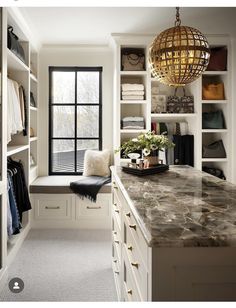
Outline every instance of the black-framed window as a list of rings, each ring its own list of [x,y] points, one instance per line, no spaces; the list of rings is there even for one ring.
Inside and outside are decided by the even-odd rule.
[[[49,175],[82,174],[83,170],[84,153],[87,149],[102,150],[102,67],[49,67]]]

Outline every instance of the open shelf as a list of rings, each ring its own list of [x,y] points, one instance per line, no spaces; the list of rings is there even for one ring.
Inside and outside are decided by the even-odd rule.
[[[205,104],[227,104],[228,102],[228,100],[202,100],[202,104],[204,105]]]
[[[153,118],[176,118],[191,117],[195,117],[198,115],[195,113],[152,113],[151,116]]]
[[[38,139],[37,135],[36,137],[30,137],[30,142],[37,141]]]
[[[32,80],[37,83],[38,83],[38,81],[36,77],[31,73],[30,72],[30,76],[31,80]]]
[[[120,104],[128,105],[129,104],[147,104],[147,100],[120,100]]]
[[[120,71],[120,75],[147,75],[147,71]]]
[[[128,133],[126,134],[133,133],[144,133],[148,131],[147,129],[121,129],[120,132],[121,134],[125,134]]]
[[[205,71],[204,70],[203,75],[225,75],[229,72],[227,71]]]
[[[226,133],[229,131],[226,129],[202,129],[202,133]]]
[[[39,110],[37,109],[39,108],[30,106],[30,110],[38,112],[37,111]]]
[[[229,160],[226,158],[202,158],[202,162],[226,162]]]
[[[29,149],[29,145],[16,145],[14,146],[7,146],[7,156],[10,156],[25,150]]]
[[[25,71],[29,71],[29,67],[14,54],[11,50],[7,49],[7,61],[8,67],[10,70]]]

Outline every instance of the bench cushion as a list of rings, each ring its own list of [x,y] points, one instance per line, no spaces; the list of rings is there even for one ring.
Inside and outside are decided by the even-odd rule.
[[[70,182],[76,181],[83,178],[83,176],[42,176],[44,177],[39,177],[34,181],[31,183],[30,188],[30,193],[45,194],[70,194],[74,192],[70,189]],[[105,184],[100,190],[99,193],[111,193],[111,183],[107,183],[109,184]]]

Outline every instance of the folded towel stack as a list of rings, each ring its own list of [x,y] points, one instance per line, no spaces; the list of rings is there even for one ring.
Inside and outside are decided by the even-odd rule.
[[[122,119],[121,123],[121,127],[124,129],[144,129],[145,124],[144,123],[144,118],[142,117],[126,117]]]
[[[122,87],[122,100],[144,100],[144,85],[142,84],[122,84],[121,89]]]

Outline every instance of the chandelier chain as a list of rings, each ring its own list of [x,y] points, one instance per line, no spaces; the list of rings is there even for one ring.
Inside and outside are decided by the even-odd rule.
[[[181,21],[179,11],[179,7],[176,7],[176,17],[175,26],[180,26],[181,25]]]

